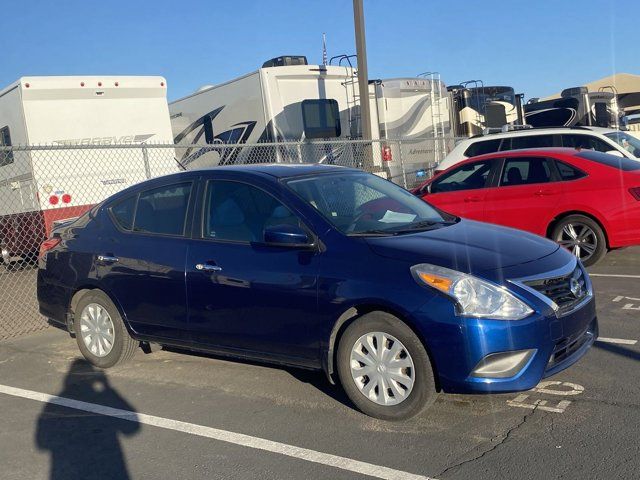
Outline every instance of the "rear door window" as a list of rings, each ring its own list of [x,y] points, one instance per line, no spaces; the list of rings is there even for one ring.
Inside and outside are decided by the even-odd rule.
[[[552,177],[551,172],[551,165],[548,159],[540,157],[519,157],[505,160],[500,182],[500,186],[509,186],[533,184],[550,182]]]
[[[463,165],[441,176],[431,184],[431,193],[440,193],[484,188],[487,184],[488,179],[494,160],[487,160]]]
[[[501,150],[514,150],[519,149],[542,148],[547,148],[556,146],[560,146],[560,136],[548,134],[546,135],[528,135],[516,136],[506,139]]]
[[[135,213],[133,230],[137,232],[179,236],[184,235],[186,217],[192,185],[192,182],[164,186],[142,192],[139,196]]]

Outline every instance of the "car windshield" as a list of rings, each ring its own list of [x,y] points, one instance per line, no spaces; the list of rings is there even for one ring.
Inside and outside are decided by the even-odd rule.
[[[457,218],[439,211],[402,188],[375,175],[365,173],[353,172],[354,173],[326,174],[301,178],[290,179],[285,184],[317,210],[332,224],[343,233],[349,235],[393,235],[437,228],[455,222]]]
[[[640,139],[621,131],[618,131],[609,133],[605,134],[605,136],[614,141],[619,145],[630,153],[637,158],[640,158]]]

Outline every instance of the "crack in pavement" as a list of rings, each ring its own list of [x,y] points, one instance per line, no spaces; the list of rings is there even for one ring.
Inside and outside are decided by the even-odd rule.
[[[515,425],[509,428],[505,434],[497,436],[491,439],[490,442],[492,445],[496,438],[501,437],[495,445],[474,457],[457,463],[446,468],[433,476],[438,479],[451,470],[458,468],[466,464],[474,462],[482,458],[486,455],[494,451],[506,442],[513,432],[518,429],[527,422],[527,421],[535,412],[538,406],[536,405],[531,411],[523,416],[522,420]]]

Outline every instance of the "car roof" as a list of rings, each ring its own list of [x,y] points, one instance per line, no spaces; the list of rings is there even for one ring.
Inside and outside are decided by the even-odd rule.
[[[610,128],[586,126],[582,126],[578,127],[555,127],[535,128],[515,130],[504,132],[481,134],[462,140],[459,144],[467,144],[485,140],[507,138],[511,137],[536,135],[545,134],[590,134],[594,133],[599,134],[605,134],[620,131],[615,129]]]
[[[309,175],[321,173],[340,172],[345,172],[349,171],[358,172],[362,171],[354,168],[316,163],[308,164],[276,163],[265,163],[263,164],[246,164],[210,167],[190,171],[213,172],[217,171],[255,173],[266,174],[278,178],[284,178],[296,176]]]

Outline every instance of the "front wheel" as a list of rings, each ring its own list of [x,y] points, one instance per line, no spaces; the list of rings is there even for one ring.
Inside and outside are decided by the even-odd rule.
[[[129,336],[121,316],[113,303],[106,294],[99,290],[90,290],[80,299],[74,313],[74,329],[79,348],[84,357],[92,364],[100,368],[108,368],[127,361],[133,357],[139,344]]]
[[[589,266],[594,264],[601,260],[606,253],[606,239],[603,231],[599,224],[592,219],[582,215],[571,215],[562,219],[554,226],[551,237],[555,241],[567,249],[582,261],[585,266]]]
[[[427,353],[422,343],[410,328],[397,318],[384,312],[371,312],[357,319],[346,329],[339,342],[337,354],[337,369],[342,386],[352,402],[365,414],[385,420],[404,420],[416,415],[435,401],[436,393],[433,370]]]

